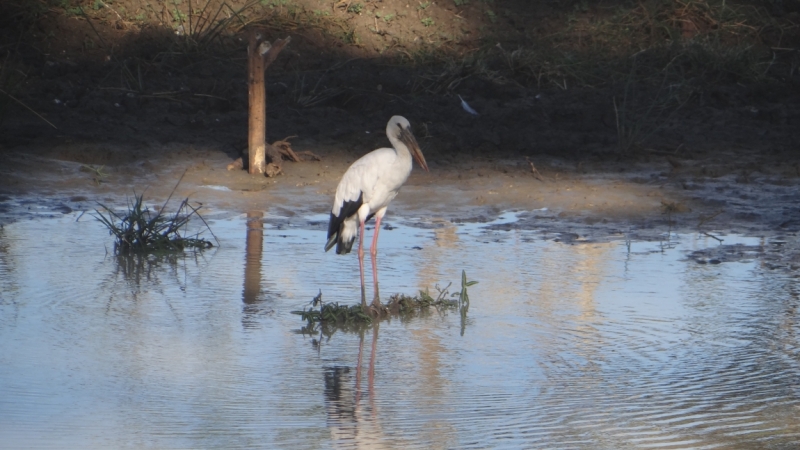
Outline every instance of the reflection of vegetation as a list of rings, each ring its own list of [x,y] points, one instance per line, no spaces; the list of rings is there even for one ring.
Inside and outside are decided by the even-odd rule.
[[[180,282],[183,278],[178,274],[181,273],[181,263],[186,263],[185,254],[172,253],[155,255],[156,254],[132,253],[115,255],[117,266],[117,274],[122,276],[126,280],[133,286],[140,286],[145,282],[152,286],[156,286],[160,284],[159,276],[166,272],[171,272],[175,279]]]
[[[188,203],[188,199],[183,200],[174,215],[168,216],[163,213],[166,202],[159,211],[151,211],[148,207],[144,206],[143,195],[137,195],[133,203],[129,203],[127,214],[120,214],[101,204],[106,214],[96,210],[98,220],[102,222],[115,237],[114,249],[116,254],[145,253],[163,251],[180,251],[188,248],[205,249],[213,246],[211,242],[199,236],[200,232],[190,236],[186,234],[185,229],[191,217],[196,215],[206,224],[198,212],[199,208],[195,208]]]
[[[462,287],[460,292],[458,293],[459,297],[458,304],[461,317],[461,335],[463,336],[465,331],[467,315],[470,303],[467,288],[478,283],[478,281],[468,281],[466,274],[464,270],[462,270],[462,278],[461,283]]]
[[[383,306],[377,317],[362,309],[360,304],[348,306],[337,303],[324,303],[321,291],[312,301],[308,309],[291,312],[301,317],[307,323],[300,331],[309,335],[320,331],[324,334],[330,335],[338,329],[353,331],[358,330],[378,319],[396,317],[406,319],[417,316],[433,309],[439,312],[459,310],[461,317],[461,335],[464,333],[469,305],[468,287],[478,283],[477,281],[468,281],[464,270],[462,273],[461,290],[450,294],[449,285],[444,288],[436,287],[438,293],[435,298],[427,290],[421,291],[415,296],[409,296],[402,294],[396,294],[390,297],[388,303]],[[451,300],[447,297],[458,297]]]

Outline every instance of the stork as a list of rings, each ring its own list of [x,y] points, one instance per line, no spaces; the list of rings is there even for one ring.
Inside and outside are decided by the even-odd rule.
[[[336,244],[336,254],[345,254],[350,253],[357,233],[359,238],[358,252],[361,286],[362,308],[367,310],[364,276],[364,252],[363,245],[365,222],[374,216],[376,220],[370,252],[372,264],[374,295],[372,306],[378,312],[380,305],[376,262],[377,244],[381,221],[390,202],[394,199],[412,171],[412,157],[427,172],[428,168],[424,157],[410,129],[410,122],[402,116],[392,116],[387,125],[386,134],[393,147],[377,149],[361,157],[347,169],[337,187],[331,212],[328,233],[328,238],[325,248],[326,253]]]

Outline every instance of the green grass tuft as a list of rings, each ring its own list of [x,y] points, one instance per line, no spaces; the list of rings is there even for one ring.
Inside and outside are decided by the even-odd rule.
[[[384,318],[398,317],[402,320],[417,316],[433,309],[440,312],[451,311],[459,311],[461,318],[461,334],[464,334],[469,306],[469,299],[467,288],[479,282],[467,281],[466,272],[462,270],[461,290],[450,294],[449,285],[442,289],[436,286],[438,293],[435,298],[427,290],[421,291],[415,296],[410,296],[403,294],[396,294],[392,295],[382,309],[377,317],[368,311],[363,311],[360,304],[347,306],[337,303],[325,303],[322,299],[322,292],[315,296],[308,309],[290,312],[299,316],[307,324],[300,330],[304,333],[312,334],[317,332],[321,327],[323,334],[332,334],[336,329],[357,330],[369,325],[376,320]]]
[[[208,226],[199,214],[198,209],[190,205],[187,198],[182,201],[177,211],[172,215],[163,214],[163,207],[158,211],[153,211],[144,205],[143,195],[134,195],[134,201],[128,205],[127,213],[117,213],[107,206],[100,204],[105,213],[96,210],[98,220],[103,223],[115,238],[114,250],[116,254],[147,253],[182,251],[186,249],[196,249],[201,250],[213,247],[211,242],[199,236],[199,232],[194,235],[187,235],[185,229],[193,215],[201,219],[209,231]]]

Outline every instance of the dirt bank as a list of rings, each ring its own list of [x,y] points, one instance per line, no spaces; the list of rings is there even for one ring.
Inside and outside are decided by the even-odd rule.
[[[5,51],[0,86],[8,93],[0,110],[0,221],[93,208],[98,200],[121,205],[135,191],[160,202],[187,171],[175,196],[188,196],[212,210],[233,213],[262,208],[283,215],[325,213],[338,177],[355,158],[387,143],[383,131],[387,118],[398,113],[410,119],[431,168],[430,174],[415,172],[390,211],[405,217],[439,217],[446,220],[488,220],[502,210],[538,211],[518,226],[609,236],[624,230],[673,229],[755,233],[796,233],[800,228],[800,213],[796,201],[800,179],[800,82],[791,50],[796,35],[794,2],[783,12],[743,6],[722,6],[735,17],[759,18],[760,35],[746,35],[766,51],[763,66],[759,54],[741,53],[740,62],[754,57],[751,67],[727,66],[712,71],[691,56],[721,32],[709,27],[680,31],[684,39],[670,63],[658,65],[664,42],[643,41],[648,29],[626,26],[640,31],[599,47],[608,31],[647,12],[637,8],[611,13],[609,1],[590,6],[511,1],[375,2],[339,2],[322,8],[306,0],[262,2],[243,13],[242,25],[225,21],[225,32],[210,35],[189,27],[189,18],[209,20],[211,12],[182,10],[190,5],[156,1],[5,2],[0,43]],[[285,163],[285,174],[271,180],[225,169],[246,145],[247,109],[244,32],[246,23],[261,25],[272,39],[291,35],[294,39],[268,72],[268,136],[271,141],[291,136],[295,150],[320,154],[322,162]],[[654,17],[667,25],[706,18],[666,6]],[[593,61],[592,54],[625,43],[625,50],[613,60]],[[600,80],[588,67],[605,67],[607,78]],[[545,56],[535,54],[537,44],[550,45]],[[462,107],[462,99],[480,114],[472,115]],[[617,66],[630,71],[616,77]]]

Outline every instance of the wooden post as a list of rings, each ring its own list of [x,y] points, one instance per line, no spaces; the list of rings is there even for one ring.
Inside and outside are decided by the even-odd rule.
[[[281,50],[290,42],[291,38],[279,39],[272,45],[264,39],[263,33],[257,29],[250,30],[248,50],[248,73],[249,105],[248,170],[250,174],[262,174],[266,172],[269,177],[281,172],[281,164],[280,153],[270,147],[270,168],[268,168],[265,159],[268,145],[266,141],[266,103],[265,70],[277,57]]]
[[[248,76],[249,98],[249,128],[248,151],[249,161],[248,168],[249,174],[263,174],[265,170],[266,112],[264,59],[261,53],[261,46],[264,42],[260,31],[255,29],[250,32],[248,51]]]

